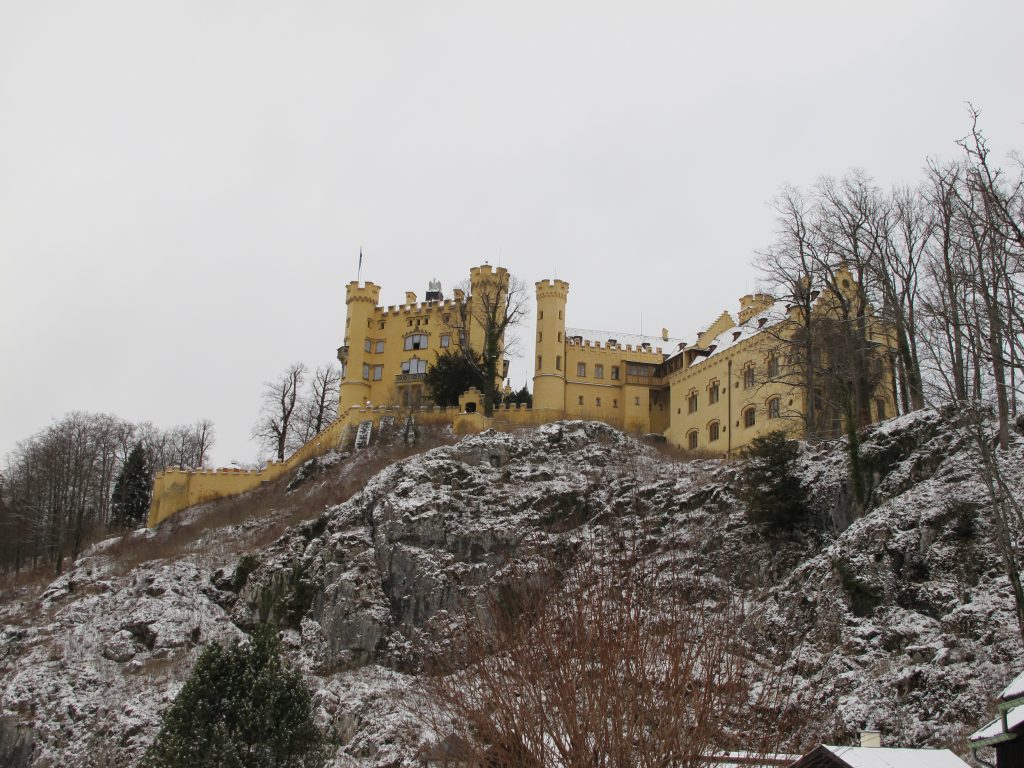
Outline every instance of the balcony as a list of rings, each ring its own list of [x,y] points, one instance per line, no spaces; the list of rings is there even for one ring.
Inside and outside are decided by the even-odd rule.
[[[425,373],[404,373],[402,374],[397,374],[395,378],[396,384],[422,382],[425,377]]]
[[[337,357],[339,361],[343,364],[347,363],[348,358],[349,354],[349,346],[345,345],[337,348]]]
[[[627,374],[625,377],[625,384],[643,386],[654,388],[660,388],[666,386],[667,382],[665,377],[659,376],[644,376]]]

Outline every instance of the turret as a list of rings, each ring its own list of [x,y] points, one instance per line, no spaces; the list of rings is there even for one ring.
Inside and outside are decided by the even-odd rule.
[[[753,317],[769,308],[775,300],[771,295],[761,293],[753,294],[749,294],[740,298],[739,324],[745,324]]]
[[[536,283],[537,315],[536,370],[534,380],[534,409],[565,410],[565,313],[569,284],[560,280],[543,280]]]
[[[372,322],[379,301],[380,287],[369,281],[361,286],[357,281],[352,281],[346,287],[347,314],[344,344],[338,351],[338,356],[343,365],[344,371],[340,387],[339,412],[355,405],[363,405],[368,398],[370,387],[369,382],[363,379],[363,364],[368,362],[365,350],[365,340],[373,335]]]

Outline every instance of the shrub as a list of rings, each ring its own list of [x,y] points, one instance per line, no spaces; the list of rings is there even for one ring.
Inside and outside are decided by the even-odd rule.
[[[255,632],[247,645],[236,644],[226,647],[212,643],[202,652],[189,678],[165,716],[160,732],[140,763],[140,768],[321,768],[326,760],[321,735],[313,722],[310,694],[298,671],[286,668],[281,662],[279,643],[271,630],[265,627]]]
[[[752,522],[765,525],[772,534],[790,533],[806,521],[809,511],[806,501],[806,492],[795,472],[799,450],[796,442],[788,440],[783,432],[777,431],[754,439],[746,452],[748,462],[742,471],[738,496],[746,503],[747,517]]]

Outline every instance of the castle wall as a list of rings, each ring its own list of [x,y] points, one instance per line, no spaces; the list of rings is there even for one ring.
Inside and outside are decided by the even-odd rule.
[[[173,469],[158,473],[155,480],[147,527],[154,527],[182,510],[195,505],[248,492],[277,479],[335,448],[348,449],[353,447],[359,425],[371,421],[374,435],[378,433],[382,419],[391,417],[398,429],[410,413],[418,427],[451,426],[456,434],[473,434],[492,428],[504,431],[536,426],[563,418],[563,414],[544,413],[519,405],[495,407],[493,418],[488,419],[481,413],[463,413],[457,407],[444,408],[430,406],[414,410],[384,407],[354,407],[349,409],[323,431],[305,444],[283,462],[271,462],[262,470],[223,469],[190,471]]]

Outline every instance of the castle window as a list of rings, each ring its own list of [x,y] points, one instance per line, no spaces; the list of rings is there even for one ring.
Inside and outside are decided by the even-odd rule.
[[[426,372],[426,361],[415,357],[414,357],[409,360],[402,363],[401,368],[403,374],[421,374]]]
[[[404,350],[414,350],[425,349],[428,344],[428,337],[424,334],[411,334],[405,338],[404,345]]]
[[[370,376],[371,368],[369,364],[365,363],[364,362],[363,367],[362,376],[364,380],[369,380]]]
[[[620,377],[619,370],[619,366],[611,366],[611,373],[610,378],[613,380],[618,380]]]
[[[578,395],[578,405],[582,406],[584,403],[584,398],[581,394],[579,397]]]
[[[604,368],[603,364],[594,364],[594,378],[599,379],[604,379]]]
[[[450,320],[450,315],[446,314],[442,316],[442,319],[445,324],[449,324]]]
[[[542,332],[538,331],[537,334],[537,342],[540,343],[542,342]]]
[[[443,334],[440,338],[440,346],[443,348],[448,348],[450,345],[451,336],[448,334]]]
[[[886,413],[885,400],[882,398],[878,398],[876,401],[877,416],[878,420],[884,420],[886,417]]]
[[[689,394],[687,399],[688,405],[688,413],[695,413],[698,408],[698,394],[696,390],[692,390]]]
[[[698,430],[695,429],[690,431],[687,435],[687,442],[688,448],[692,450],[698,448]]]
[[[378,381],[382,380],[383,365],[377,365],[372,367],[372,381]]]
[[[712,404],[719,402],[720,392],[720,383],[718,379],[713,379],[709,384],[708,390],[709,398],[709,403]]]
[[[559,310],[558,317],[559,320],[563,319],[563,311],[561,310]]]
[[[562,357],[560,356],[556,356],[556,370],[562,370]]]
[[[543,312],[544,311],[540,310],[538,312],[538,320],[542,320],[543,318]]]
[[[635,404],[635,406],[640,406],[640,397],[638,396],[634,398]]]
[[[743,411],[743,419],[744,427],[749,428],[755,426],[756,414],[756,410],[754,406],[751,406]]]
[[[768,379],[779,379],[779,358],[773,355],[768,361]]]
[[[618,401],[617,399],[613,399],[613,403],[612,406],[613,408],[617,408],[618,406]]]
[[[375,353],[380,354],[384,352],[384,340],[378,340],[375,344]]]
[[[780,404],[780,398],[776,397],[768,400],[768,418],[771,419],[779,418],[781,409]]]
[[[561,331],[560,330],[557,334],[557,341],[560,343],[564,342],[563,341],[563,335]]]
[[[597,397],[595,401],[596,402],[596,406],[599,407],[601,406],[601,398],[599,397]]]
[[[743,370],[743,388],[748,389],[755,387],[755,373],[753,364],[748,364]]]
[[[581,362],[577,364],[577,376],[582,377],[586,377],[586,364]]]
[[[538,355],[537,362],[537,369],[540,370],[542,369],[542,357]]]
[[[364,351],[368,353],[372,352],[372,343],[370,339],[365,339],[364,344]]]
[[[385,326],[385,322],[384,320],[380,320],[379,322],[378,320],[378,328],[379,330],[383,330]]]
[[[708,432],[709,442],[713,442],[719,440],[720,429],[718,421],[712,421],[708,426]]]

